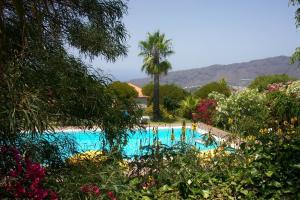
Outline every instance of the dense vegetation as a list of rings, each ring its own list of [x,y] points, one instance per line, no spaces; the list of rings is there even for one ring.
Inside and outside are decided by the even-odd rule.
[[[269,84],[278,83],[286,83],[286,82],[295,80],[297,79],[287,76],[289,75],[283,74],[276,74],[272,75],[260,76],[258,77],[250,83],[249,88],[256,89],[261,92],[262,91],[266,90]]]
[[[205,85],[201,87],[197,90],[194,93],[195,96],[201,98],[207,98],[209,93],[214,92],[212,91],[218,92],[225,95],[225,96],[229,96],[231,93],[230,89],[225,80],[223,79],[219,80],[221,81],[216,82],[212,82]]]

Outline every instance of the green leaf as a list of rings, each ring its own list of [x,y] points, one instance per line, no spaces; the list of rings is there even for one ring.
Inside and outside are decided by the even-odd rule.
[[[210,195],[210,191],[208,190],[202,190],[202,194],[205,199],[207,199]]]
[[[171,187],[167,185],[163,185],[163,186],[159,188],[159,191],[165,192],[167,191],[171,191],[174,189],[172,188]]]
[[[147,196],[142,196],[142,200],[151,200],[151,198]]]
[[[300,169],[300,164],[296,164],[294,165],[290,166],[293,168]]]
[[[246,196],[249,194],[248,191],[249,190],[241,189],[240,192]]]
[[[274,172],[272,171],[267,171],[265,174],[269,177],[271,177],[272,176]]]

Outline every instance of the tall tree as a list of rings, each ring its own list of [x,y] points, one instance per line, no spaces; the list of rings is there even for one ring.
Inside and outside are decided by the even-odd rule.
[[[165,58],[174,53],[171,46],[171,39],[166,39],[165,35],[158,31],[153,33],[148,33],[148,38],[144,41],[140,41],[139,46],[141,50],[139,55],[144,57],[143,65],[141,70],[144,71],[149,75],[151,75],[154,79],[153,102],[153,119],[156,121],[161,118],[160,114],[159,103],[159,79],[161,74],[166,74],[171,68],[171,63]]]
[[[65,47],[73,47],[88,57],[101,56],[110,61],[114,61],[120,56],[126,55],[127,49],[125,42],[127,37],[127,32],[121,20],[128,10],[124,0],[45,0],[41,1],[33,0],[5,0],[0,2],[0,130],[0,144],[8,139],[16,137],[27,130],[31,133],[41,133],[51,125],[63,125],[67,124],[80,125],[87,127],[99,126],[104,131],[111,144],[116,140],[123,140],[122,135],[127,134],[126,129],[133,128],[137,121],[135,105],[131,104],[127,115],[119,108],[123,105],[118,96],[107,92],[106,87],[109,81],[105,76],[93,71],[79,59],[69,54]]]

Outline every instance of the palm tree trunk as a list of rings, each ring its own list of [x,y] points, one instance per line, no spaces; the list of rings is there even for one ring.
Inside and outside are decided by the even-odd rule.
[[[153,120],[156,121],[160,120],[160,116],[159,101],[159,74],[155,73],[157,74],[154,74],[154,81],[153,98]]]

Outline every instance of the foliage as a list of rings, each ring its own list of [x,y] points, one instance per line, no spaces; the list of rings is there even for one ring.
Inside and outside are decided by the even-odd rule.
[[[70,1],[46,1],[35,3],[31,1],[22,2],[18,1],[13,5],[9,0],[1,5],[1,32],[0,36],[1,40],[0,55],[1,62],[0,71],[0,127],[1,143],[15,142],[21,132],[35,135],[58,125],[78,125],[89,128],[97,126],[105,130],[108,141],[112,146],[116,142],[122,142],[128,129],[133,129],[139,122],[140,112],[134,102],[123,102],[127,100],[105,90],[110,80],[72,56],[67,53],[63,46],[67,44],[77,48],[83,53],[92,57],[100,55],[111,61],[126,53],[126,48],[123,43],[126,37],[126,32],[120,20],[126,11],[126,5],[121,1],[91,1],[87,4],[83,2],[77,3]],[[126,104],[126,112],[123,108]]]
[[[175,110],[179,108],[180,101],[184,100],[186,97],[187,96],[189,95],[187,91],[186,91],[180,87],[174,84],[163,84],[165,85],[160,85],[159,88],[160,93],[159,96],[160,101],[164,107],[165,108],[170,112],[175,112]],[[153,87],[154,87],[153,83],[150,83],[142,87],[143,94],[144,94],[150,97],[149,99],[149,103],[151,103],[153,100]]]
[[[271,120],[276,120],[279,122],[287,121],[295,117],[300,117],[300,103],[299,99],[296,99],[291,96],[287,95],[284,91],[275,91],[277,92],[273,92],[267,93],[267,97],[268,107],[269,107]]]
[[[168,112],[163,106],[160,106],[161,116],[161,121],[166,122],[174,122],[176,120],[176,116],[172,113]],[[145,109],[144,114],[152,117],[153,111],[152,113],[153,109],[152,105],[149,106]]]
[[[107,156],[113,160],[101,163],[101,167],[96,163],[87,162],[85,165],[71,167],[63,174],[72,174],[72,176],[65,176],[65,181],[56,186],[61,188],[60,195],[64,198],[78,199],[79,198],[102,199],[102,196],[106,197],[108,191],[112,191],[115,195],[117,199],[298,199],[300,196],[299,189],[300,181],[299,177],[300,152],[298,146],[300,145],[299,130],[289,124],[282,124],[279,129],[277,124],[264,131],[258,132],[252,136],[243,138],[243,142],[239,149],[230,152],[226,150],[227,143],[221,144],[220,147],[211,153],[201,153],[195,148],[182,144],[176,145],[170,148],[162,145],[150,147],[149,154],[133,159],[129,164],[129,170],[125,174],[118,166],[111,155]],[[82,192],[82,188],[88,186],[93,187],[97,186],[100,190],[100,196],[92,196]]]
[[[295,81],[293,82],[288,86],[286,91],[288,95],[294,96],[295,97],[299,97],[300,95],[300,81]]]
[[[166,74],[171,68],[171,63],[165,58],[174,53],[171,46],[171,40],[165,38],[165,34],[162,34],[158,31],[152,34],[148,32],[148,38],[144,41],[140,41],[139,46],[141,51],[139,55],[144,57],[143,65],[141,70],[145,72],[150,75],[153,76],[154,80],[153,99],[153,116],[154,120],[158,120],[160,118],[159,101],[159,76],[162,74]]]
[[[261,94],[254,90],[247,89],[243,91],[233,94],[229,97],[218,102],[216,116],[216,123],[230,130],[234,133],[244,135],[250,135],[258,132],[260,128],[264,126],[267,119],[269,115],[267,106],[266,105],[266,98],[265,94]]]
[[[216,100],[212,99],[204,99],[200,101],[196,108],[197,115],[197,119],[198,119],[203,122],[207,124],[212,124],[213,122],[213,116],[216,110],[217,103]]]
[[[223,94],[228,97],[231,93],[230,89],[227,84],[225,80],[223,79],[217,82],[212,82],[207,84],[203,86],[197,90],[196,90],[194,94],[196,97],[203,98],[207,98],[209,93],[213,92],[214,91]]]
[[[195,112],[197,106],[199,101],[199,99],[193,96],[187,96],[185,99],[180,102],[180,104],[179,113],[184,117],[190,119],[192,119],[192,113]]]
[[[269,84],[278,83],[285,83],[289,81],[296,80],[296,79],[285,74],[274,74],[272,75],[258,76],[250,83],[249,88],[254,89],[258,89],[259,92],[266,90]]]
[[[126,83],[123,83],[119,81],[114,81],[116,82],[112,82],[108,87],[108,91],[109,90],[114,94],[120,98],[123,99],[132,99],[137,97],[138,95],[137,91],[132,87]]]

